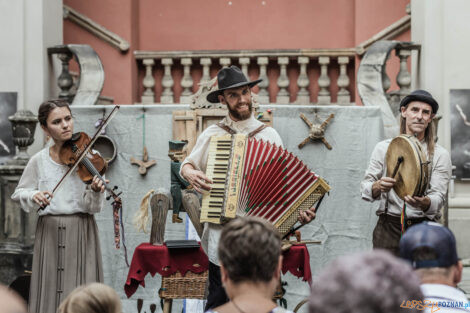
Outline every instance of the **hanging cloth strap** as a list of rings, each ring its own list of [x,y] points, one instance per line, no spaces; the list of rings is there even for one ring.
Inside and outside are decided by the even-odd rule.
[[[264,124],[262,125],[253,131],[248,134],[249,139],[250,138],[253,137],[267,127],[267,126],[268,125]]]
[[[403,235],[406,230],[406,222],[407,218],[406,213],[406,202],[404,202],[403,205],[401,215],[400,221],[401,223],[401,236],[403,236]]]
[[[221,122],[217,122],[219,123],[215,124],[227,132],[232,135],[236,134],[236,131]]]
[[[216,125],[218,126],[227,132],[232,135],[236,134],[237,132],[228,126],[220,122],[219,121]],[[254,136],[260,132],[268,126],[264,124],[262,125],[253,131],[248,134],[247,136],[250,138]]]

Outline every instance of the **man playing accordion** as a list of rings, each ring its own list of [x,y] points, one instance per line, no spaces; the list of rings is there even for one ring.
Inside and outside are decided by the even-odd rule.
[[[191,153],[183,162],[181,168],[181,175],[200,193],[210,190],[212,182],[205,174],[207,165],[209,143],[212,136],[217,136],[236,133],[245,134],[253,138],[270,142],[275,145],[282,146],[282,141],[278,133],[272,128],[267,126],[254,118],[252,106],[251,88],[262,80],[249,81],[237,66],[230,67],[221,69],[217,75],[218,89],[209,93],[206,99],[212,103],[221,103],[227,105],[228,114],[222,121],[215,125],[211,125],[201,133]],[[221,283],[219,262],[217,250],[222,225],[206,223],[201,241],[210,261],[209,270],[209,292],[206,306],[206,310],[222,305],[228,300]],[[314,209],[301,211],[299,218],[300,223],[307,223],[315,218]]]

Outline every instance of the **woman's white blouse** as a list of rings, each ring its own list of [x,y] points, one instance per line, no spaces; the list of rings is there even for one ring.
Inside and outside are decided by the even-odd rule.
[[[52,191],[69,168],[65,165],[59,164],[53,161],[49,154],[49,146],[34,155],[28,163],[24,171],[17,187],[11,198],[16,201],[19,201],[22,209],[27,212],[40,208],[33,200],[33,196],[40,191]],[[95,192],[81,180],[75,170],[65,181],[60,188],[55,192],[50,204],[43,210],[38,211],[39,215],[44,215],[48,214],[52,215],[82,213],[87,213],[91,214],[99,212],[103,206],[104,196],[101,192]]]

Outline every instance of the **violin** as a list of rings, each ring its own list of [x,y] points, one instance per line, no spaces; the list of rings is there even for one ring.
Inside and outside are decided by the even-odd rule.
[[[101,157],[99,153],[95,152],[88,148],[90,145],[91,139],[85,132],[79,132],[73,134],[71,139],[65,142],[61,148],[59,157],[62,163],[70,167],[73,167],[83,152],[83,151],[87,150],[86,155],[79,163],[77,167],[77,173],[81,180],[87,184],[91,183],[95,175],[102,181],[105,188],[110,194],[105,198],[108,200],[112,197],[115,202],[121,202],[119,195],[122,193],[116,194],[115,190],[119,187],[115,186],[112,190],[102,176],[107,171],[107,162]]]
[[[108,200],[112,197],[116,203],[121,203],[119,196],[121,193],[116,194],[114,191],[119,187],[116,186],[111,189],[103,178],[102,176],[107,168],[107,163],[98,153],[92,153],[91,148],[96,141],[103,128],[107,125],[117,112],[120,106],[115,106],[112,111],[100,126],[92,138],[83,132],[73,134],[71,139],[64,143],[60,151],[60,161],[69,166],[69,170],[64,175],[57,184],[52,191],[52,195],[62,186],[64,181],[70,176],[73,171],[77,168],[77,173],[84,182],[90,184],[94,176],[98,176],[99,179],[103,181],[105,188],[110,194],[106,199]],[[46,207],[42,207],[39,209],[43,209]]]
[[[77,168],[77,173],[82,181],[87,184],[91,183],[94,176],[97,176],[104,182],[103,176],[107,169],[107,162],[97,153],[93,153],[90,149],[85,157],[80,163]],[[62,163],[70,167],[76,163],[78,158],[83,151],[86,150],[90,143],[91,139],[85,132],[79,132],[73,134],[71,139],[65,142],[60,150],[59,156]]]

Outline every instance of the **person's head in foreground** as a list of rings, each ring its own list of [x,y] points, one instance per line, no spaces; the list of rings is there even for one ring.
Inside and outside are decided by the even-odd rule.
[[[423,296],[420,290],[420,284],[419,280],[408,263],[395,257],[388,252],[381,250],[375,250],[366,252],[343,256],[330,263],[319,275],[313,286],[309,302],[309,313],[366,313],[419,312],[417,308],[408,309],[400,307],[404,301],[423,301]]]
[[[410,262],[413,267],[420,278],[423,284],[442,284],[454,287],[461,281],[462,275],[462,263],[457,256],[456,241],[452,232],[447,228],[438,223],[430,222],[424,222],[413,226],[408,229],[400,240],[400,257]]]
[[[113,288],[101,283],[91,283],[91,284],[78,287],[70,293],[64,301],[60,305],[58,311],[60,313],[121,313],[121,303],[119,297]]]
[[[272,300],[277,285],[279,281],[282,263],[281,248],[281,238],[279,232],[268,222],[260,218],[250,217],[239,217],[223,227],[218,248],[219,257],[221,265],[221,279],[230,301],[226,304],[213,310],[217,312],[270,312],[276,308],[276,304]]]
[[[27,311],[26,303],[24,301],[16,292],[5,286],[0,285],[0,313],[26,313]]]

